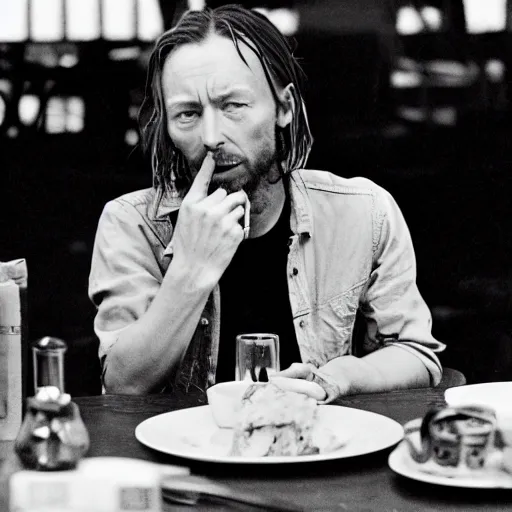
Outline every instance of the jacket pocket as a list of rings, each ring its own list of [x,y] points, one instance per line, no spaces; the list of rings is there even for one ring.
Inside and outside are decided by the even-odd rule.
[[[323,345],[323,351],[327,361],[340,356],[352,353],[352,339],[356,317],[359,306],[360,295],[364,284],[359,284],[346,292],[330,300],[319,313],[321,341]]]

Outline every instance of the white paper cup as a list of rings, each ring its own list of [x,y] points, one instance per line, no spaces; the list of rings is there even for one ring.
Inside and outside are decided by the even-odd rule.
[[[253,384],[251,381],[230,381],[217,384],[207,389],[207,393],[208,403],[212,412],[213,417],[217,425],[221,428],[234,428],[241,406],[242,397],[249,386]]]

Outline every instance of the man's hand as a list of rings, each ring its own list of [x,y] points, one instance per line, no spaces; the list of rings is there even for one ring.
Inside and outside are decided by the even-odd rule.
[[[319,401],[325,400],[327,393],[321,385],[314,381],[315,375],[311,365],[300,363],[293,363],[290,367],[276,374],[276,376],[271,378],[270,381],[283,389],[296,392],[303,393]]]
[[[242,227],[239,222],[243,215],[247,196],[243,190],[229,194],[221,187],[208,196],[208,190],[215,166],[210,151],[205,158],[202,165],[181,205],[175,232],[173,238],[173,265],[185,270],[191,277],[204,286],[213,288],[218,282],[231,260],[244,236]]]
[[[352,355],[346,355],[334,358],[317,369],[314,365],[301,363],[294,363],[288,368],[275,374],[279,377],[286,377],[286,380],[293,380],[304,381],[308,384],[318,384],[326,393],[324,400],[329,402],[341,396],[363,393],[383,392],[398,389],[425,387],[429,385],[430,381],[429,373],[423,361],[413,353],[392,344],[359,358]]]

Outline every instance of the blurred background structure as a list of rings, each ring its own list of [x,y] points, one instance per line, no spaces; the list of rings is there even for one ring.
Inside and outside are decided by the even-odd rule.
[[[366,176],[389,190],[397,200],[410,227],[417,254],[419,288],[433,311],[433,333],[448,345],[442,363],[462,370],[470,382],[512,380],[512,201],[510,93],[512,65],[512,4],[506,0],[288,0],[267,2],[253,1],[237,2],[264,12],[293,43],[308,77],[306,101],[315,142],[308,167],[324,169],[343,176]],[[151,172],[138,147],[137,112],[143,98],[146,66],[154,39],[188,8],[214,7],[229,2],[181,0],[0,0],[0,189],[2,193],[0,220],[0,260],[26,257],[29,270],[29,340],[50,334],[68,341],[67,388],[74,395],[100,393],[93,326],[94,310],[87,297],[87,281],[96,225],[105,202],[123,193],[151,185]]]

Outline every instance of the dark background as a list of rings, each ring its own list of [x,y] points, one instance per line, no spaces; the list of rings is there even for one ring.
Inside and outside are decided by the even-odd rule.
[[[434,314],[433,333],[449,346],[441,357],[444,364],[462,370],[470,382],[512,379],[512,351],[510,324],[512,288],[510,259],[512,242],[510,194],[512,189],[509,92],[510,32],[472,35],[465,30],[461,1],[428,1],[441,8],[446,18],[440,31],[400,37],[394,30],[394,15],[401,1],[319,1],[273,2],[298,8],[301,14],[302,26],[295,38],[297,53],[308,76],[306,102],[315,143],[308,167],[324,169],[343,176],[366,176],[389,190],[400,205],[411,231],[417,255],[419,288]],[[151,185],[151,174],[138,149],[125,141],[126,130],[135,128],[134,109],[142,100],[148,45],[135,41],[116,43],[97,41],[73,46],[81,58],[75,67],[44,66],[36,60],[27,61],[27,44],[0,44],[0,74],[13,85],[2,93],[7,104],[6,118],[0,128],[0,188],[2,192],[0,260],[26,257],[29,271],[28,310],[29,342],[47,334],[60,337],[68,343],[66,378],[68,390],[75,395],[99,393],[97,345],[92,329],[94,310],[87,297],[87,282],[96,225],[105,202],[123,193]],[[45,108],[32,126],[24,126],[16,117],[17,97],[25,90],[40,95],[82,95],[87,108],[83,132],[70,134],[49,134],[44,132]],[[427,69],[432,60],[450,60],[477,70],[471,81],[447,87],[447,76]],[[391,72],[411,64],[402,57],[410,58],[423,77],[422,85],[403,89],[389,87]],[[135,58],[116,62],[108,57],[113,46],[138,47],[143,51]],[[484,71],[488,59],[499,59],[505,64],[505,74],[499,81],[488,77]],[[184,9],[184,2],[161,2],[167,27]],[[457,114],[456,122],[446,126],[434,121],[437,107],[451,106]],[[425,119],[415,122],[397,114],[399,107],[420,107]]]

